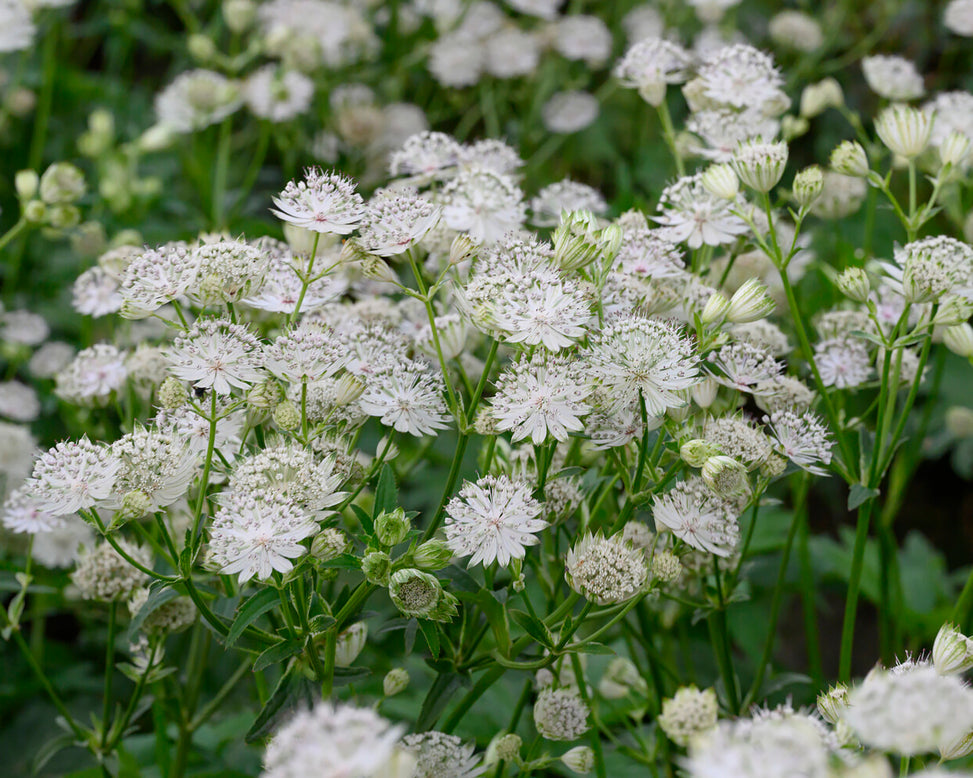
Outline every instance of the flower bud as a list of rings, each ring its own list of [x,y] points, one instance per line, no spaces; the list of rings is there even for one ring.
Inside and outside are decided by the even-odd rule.
[[[818,695],[816,703],[818,712],[828,722],[835,726],[841,718],[848,705],[848,686],[839,683]]]
[[[24,118],[33,111],[37,103],[37,95],[33,90],[23,87],[13,88],[7,95],[6,104],[8,109],[12,115],[18,118]]]
[[[713,444],[703,439],[692,439],[680,445],[680,458],[691,467],[696,468],[700,468],[712,457],[720,453],[719,448]]]
[[[746,467],[740,462],[730,457],[723,455],[717,455],[709,458],[702,467],[701,474],[704,481],[718,496],[729,497],[747,493],[750,486]]]
[[[23,216],[26,221],[33,224],[39,224],[45,222],[48,216],[48,211],[47,207],[40,199],[31,200],[24,204],[23,209]]]
[[[973,641],[961,633],[955,625],[947,623],[940,628],[935,639],[932,651],[932,661],[937,672],[941,675],[949,675],[964,672],[973,666]]]
[[[359,655],[367,640],[368,630],[366,622],[358,622],[339,634],[336,641],[335,656],[335,667],[349,667]]]
[[[743,283],[730,299],[729,307],[726,314],[726,319],[733,324],[749,323],[766,317],[774,310],[775,304],[767,292],[767,287],[755,278],[752,278]]]
[[[280,386],[272,380],[268,380],[254,385],[247,391],[246,400],[248,406],[258,410],[268,410],[275,407],[281,402],[282,394]]]
[[[443,540],[434,538],[419,545],[413,553],[413,562],[419,569],[433,571],[441,569],[448,565],[453,556],[453,552]]]
[[[151,502],[147,494],[141,491],[135,490],[126,493],[123,497],[121,506],[114,518],[113,524],[118,523],[119,524],[129,520],[135,520],[140,519],[148,513],[151,507]]]
[[[402,508],[397,508],[390,512],[384,512],[376,518],[374,524],[376,537],[383,546],[393,547],[403,541],[411,529],[411,523]]]
[[[398,570],[391,575],[389,583],[389,593],[393,602],[403,615],[439,621],[449,621],[457,613],[457,603],[456,598],[444,591],[439,580],[430,574],[411,568]]]
[[[796,116],[788,114],[781,118],[781,128],[780,132],[782,137],[785,141],[789,141],[799,137],[807,133],[810,127],[808,120],[801,116]]]
[[[476,252],[477,246],[467,234],[458,234],[452,241],[449,254],[448,263],[451,265],[458,265],[472,258]]]
[[[764,142],[757,139],[743,142],[738,146],[731,163],[738,176],[743,183],[758,192],[767,193],[781,180],[788,158],[788,148],[785,142]]]
[[[170,147],[174,142],[176,138],[176,134],[168,125],[157,124],[150,127],[143,132],[135,142],[136,146],[141,153],[151,153],[161,151]]]
[[[185,388],[181,382],[173,376],[169,376],[163,381],[158,390],[157,394],[157,398],[161,406],[168,410],[174,410],[180,407],[186,402],[188,394]]]
[[[555,263],[563,270],[574,271],[586,266],[592,262],[606,257],[613,258],[620,245],[620,230],[613,225],[604,231],[600,229],[596,218],[590,211],[579,210],[562,213],[561,220],[552,237]],[[608,239],[604,239],[607,231]]]
[[[653,556],[651,566],[651,571],[653,578],[663,583],[670,583],[678,580],[682,574],[683,566],[680,560],[676,555],[669,551],[664,550],[656,552]]]
[[[718,325],[725,319],[730,306],[730,300],[721,292],[717,291],[712,294],[707,301],[700,316],[700,320],[704,326]]]
[[[322,562],[329,562],[349,550],[350,543],[344,532],[336,528],[325,528],[316,535],[311,543],[310,554],[316,560]]]
[[[964,438],[973,437],[973,409],[963,406],[953,406],[946,411],[945,418],[945,425],[950,434],[958,438]]]
[[[35,171],[31,170],[21,170],[16,173],[15,178],[15,188],[18,198],[22,201],[28,201],[35,197],[37,193],[39,185],[39,177]]]
[[[390,697],[400,693],[406,689],[410,682],[410,677],[408,672],[402,668],[394,668],[385,675],[383,682],[383,692],[386,697]]]
[[[708,408],[715,400],[719,387],[718,383],[711,377],[707,377],[693,386],[691,390],[692,398],[700,408]]]
[[[833,170],[844,175],[859,178],[863,178],[867,176],[870,170],[867,154],[861,144],[856,141],[844,140],[832,152],[830,158],[830,165]]]
[[[856,267],[848,267],[835,279],[835,284],[841,293],[853,300],[859,302],[865,302],[868,298],[870,291],[870,283],[868,275],[864,269]]]
[[[360,268],[363,276],[372,280],[395,284],[399,284],[399,279],[396,273],[387,263],[383,258],[374,255],[368,254],[360,258]],[[345,243],[346,247],[354,242],[350,240]]]
[[[560,761],[573,772],[577,774],[586,774],[590,773],[594,765],[594,751],[588,746],[577,746],[568,751],[560,757]]]
[[[77,226],[80,222],[81,217],[79,209],[72,205],[67,205],[59,204],[48,207],[46,214],[46,220],[48,225],[57,230],[67,230]]]
[[[936,327],[953,327],[967,322],[973,315],[973,303],[964,297],[956,296],[948,298],[940,304],[933,321]]]
[[[949,350],[966,359],[973,359],[973,327],[968,323],[964,323],[959,325],[945,328],[942,335],[944,343]]]
[[[882,111],[875,120],[875,130],[880,140],[892,153],[908,159],[914,158],[923,152],[928,145],[932,128],[932,117],[917,108],[902,104],[893,104]]]
[[[824,179],[822,170],[816,164],[802,170],[795,176],[792,187],[794,199],[801,208],[808,208],[820,195],[823,189]]]
[[[514,733],[508,733],[495,737],[488,746],[484,762],[488,764],[494,764],[499,761],[503,761],[517,763],[520,758],[520,751],[523,745],[522,738],[518,735]]]
[[[362,571],[368,581],[373,584],[381,586],[385,586],[389,584],[390,576],[391,560],[387,553],[380,551],[372,551],[365,554],[361,562]]]
[[[41,177],[39,187],[40,198],[47,204],[72,204],[82,197],[86,190],[84,175],[81,170],[71,163],[59,162],[53,164],[47,168]]]
[[[334,388],[335,396],[334,401],[337,406],[342,407],[350,404],[358,399],[363,393],[366,388],[364,382],[354,375],[345,371],[340,376],[335,383]]]
[[[223,3],[222,10],[223,17],[229,29],[233,32],[238,34],[247,30],[252,24],[256,15],[256,6],[253,0],[227,0]]]
[[[973,731],[951,741],[941,742],[938,747],[942,761],[948,761],[958,759],[967,756],[973,752]]]
[[[301,414],[292,402],[288,400],[284,400],[277,405],[273,414],[275,423],[284,430],[293,430],[298,428],[301,424]]]
[[[844,104],[843,92],[840,85],[834,78],[828,77],[814,84],[807,85],[802,93],[800,103],[800,115],[807,119],[815,117],[832,107],[839,108]]]
[[[953,130],[941,142],[938,150],[942,166],[950,165],[954,168],[963,168],[970,156],[971,147],[970,140],[966,134]]]
[[[787,460],[783,457],[776,454],[772,454],[760,465],[759,472],[763,477],[772,479],[784,473],[787,468]]]
[[[202,34],[193,34],[188,37],[187,48],[192,58],[203,64],[209,63],[217,56],[218,52],[216,45],[209,36]]]
[[[728,200],[733,200],[739,194],[739,179],[732,166],[727,163],[712,164],[703,172],[701,180],[703,186],[707,191],[715,196]]]
[[[616,657],[610,661],[598,684],[598,690],[602,697],[609,700],[624,699],[631,691],[644,696],[649,688],[632,661],[624,657]]]

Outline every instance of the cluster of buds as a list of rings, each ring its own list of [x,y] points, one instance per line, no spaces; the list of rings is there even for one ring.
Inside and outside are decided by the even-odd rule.
[[[69,163],[60,162],[50,165],[40,177],[33,170],[24,170],[17,173],[15,179],[15,188],[21,204],[21,217],[28,225],[49,227],[61,231],[71,229],[80,223],[80,212],[75,203],[83,197],[86,191],[86,185],[84,175],[80,169]]]

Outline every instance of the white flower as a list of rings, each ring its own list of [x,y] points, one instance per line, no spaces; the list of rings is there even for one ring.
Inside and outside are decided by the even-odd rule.
[[[482,41],[461,33],[440,35],[430,46],[427,67],[438,83],[447,87],[460,88],[474,85],[479,82],[485,65],[486,51]]]
[[[390,172],[393,177],[404,176],[415,177],[419,183],[449,177],[455,172],[463,152],[462,146],[450,136],[440,132],[423,131],[408,138],[400,149],[391,154],[389,164]]]
[[[83,272],[73,284],[73,307],[80,313],[97,318],[119,311],[123,302],[119,289],[119,282],[100,266],[96,265]]]
[[[283,122],[294,118],[308,111],[314,92],[314,82],[306,76],[294,70],[281,70],[275,65],[269,64],[252,73],[247,80],[244,88],[245,98],[250,109],[256,116],[275,122]]]
[[[130,492],[140,492],[147,500],[147,512],[152,512],[175,502],[185,495],[197,472],[198,454],[191,447],[187,438],[144,428],[140,426],[111,445],[111,453],[121,464],[114,488],[114,495],[104,504],[115,509],[122,507],[124,496]]]
[[[546,739],[554,741],[567,741],[576,740],[588,729],[587,720],[590,711],[578,693],[569,688],[555,689],[548,688],[540,692],[533,709],[534,722],[539,734]]]
[[[185,295],[195,285],[198,274],[197,260],[190,247],[181,243],[171,243],[144,252],[134,258],[125,268],[120,291],[123,300],[121,315],[127,318],[145,318],[163,306]]]
[[[331,330],[322,325],[311,322],[305,322],[297,327],[281,335],[271,344],[264,348],[264,366],[272,373],[292,383],[307,382],[329,377],[342,368],[348,359],[348,348],[336,338]]]
[[[622,534],[606,538],[601,534],[593,535],[589,531],[569,550],[565,559],[565,578],[571,588],[597,605],[607,605],[625,601],[636,595],[647,581],[648,571],[644,552],[623,539]]]
[[[191,261],[196,265],[199,283],[189,289],[190,297],[203,305],[215,302],[235,302],[257,290],[262,282],[270,263],[270,254],[257,245],[250,245],[242,241],[220,239],[193,249]]]
[[[441,194],[444,221],[449,228],[468,233],[476,243],[496,243],[505,233],[521,228],[526,215],[526,208],[523,202],[523,193],[509,176],[478,168],[471,168],[463,171],[446,185]]]
[[[268,744],[264,757],[264,768],[260,778],[296,778],[300,776],[347,776],[351,778],[412,778],[416,765],[415,758],[396,747],[405,727],[393,726],[370,708],[356,708],[349,705],[320,701],[310,710],[301,711],[281,727]]]
[[[29,385],[16,381],[0,381],[0,415],[12,420],[20,422],[32,422],[40,415],[41,406],[35,389]]]
[[[322,459],[298,444],[287,442],[271,445],[239,462],[230,474],[229,489],[234,492],[241,492],[256,496],[270,503],[283,502],[291,503],[311,513],[318,513],[342,501],[347,494],[338,490],[345,476],[337,469],[335,456],[330,456]]]
[[[486,138],[462,147],[460,159],[460,168],[464,170],[477,168],[490,171],[500,175],[513,175],[525,163],[516,150],[501,139]]]
[[[45,341],[49,334],[50,329],[43,317],[37,314],[24,310],[14,310],[0,313],[0,340],[10,343],[32,346],[36,346]]]
[[[555,93],[545,104],[542,109],[542,117],[546,128],[553,133],[570,134],[581,130],[589,126],[597,119],[599,112],[599,103],[596,97],[586,92],[578,90],[572,90]]]
[[[78,353],[70,364],[55,376],[56,385],[55,394],[67,402],[82,404],[89,402],[101,403],[107,401],[113,392],[117,392],[123,387],[128,376],[128,370],[125,363],[125,355],[112,345],[104,343],[99,343]]]
[[[907,101],[921,97],[924,93],[923,79],[912,62],[900,56],[874,55],[862,59],[861,65],[864,77],[870,88],[877,94],[890,100]]]
[[[30,496],[34,498],[39,508],[58,516],[74,513],[93,506],[111,495],[122,462],[113,456],[108,448],[91,443],[86,436],[76,442],[61,442],[45,453],[35,462],[32,474],[28,483]]]
[[[697,364],[698,360],[691,342],[671,323],[630,315],[612,319],[594,340],[587,357],[592,375],[600,383],[612,408],[617,409],[639,404],[641,394],[648,417],[661,416],[667,409],[682,407],[687,403],[676,391],[689,388],[700,380]]]
[[[739,530],[736,513],[731,504],[709,490],[700,478],[694,477],[689,480],[680,482],[667,492],[656,496],[653,505],[653,516],[658,530],[665,528],[694,548],[724,557],[730,556],[739,541]]]
[[[220,122],[233,113],[243,104],[238,84],[217,73],[202,69],[184,72],[156,96],[155,105],[156,116],[159,123],[178,133],[189,133]]]
[[[511,295],[511,299],[499,301],[495,314],[496,325],[505,331],[504,338],[507,342],[522,343],[532,346],[541,345],[552,352],[571,346],[574,340],[584,335],[586,322],[591,318],[589,303],[585,296],[567,280],[549,275],[537,274],[534,284]]]
[[[539,517],[543,506],[531,496],[531,487],[525,482],[512,480],[506,476],[484,476],[475,483],[465,482],[459,493],[446,506],[445,532],[448,546],[459,556],[472,556],[469,565],[488,565],[496,561],[502,566],[508,565],[511,559],[523,559],[526,546],[540,542],[534,534],[548,527],[548,522]]]
[[[485,43],[486,49],[485,70],[498,78],[510,78],[529,75],[536,70],[540,57],[540,43],[537,36],[512,26],[504,28],[488,37]]]
[[[251,307],[272,312],[290,314],[294,311],[302,290],[303,283],[298,273],[299,261],[285,244],[264,237],[255,243],[261,250],[270,255],[270,261],[259,289],[253,291],[242,303]],[[331,273],[311,281],[304,292],[301,308],[301,313],[308,313],[340,297],[348,290],[349,282],[344,276]],[[339,258],[325,255],[322,261],[323,250],[319,247],[316,258],[326,266],[336,264]]]
[[[685,242],[692,249],[705,245],[716,246],[734,242],[737,236],[747,232],[748,228],[744,221],[732,212],[733,203],[708,192],[702,184],[702,172],[681,178],[663,190],[659,203],[661,215],[653,218],[663,226],[662,237],[673,243]]]
[[[629,48],[625,55],[615,66],[614,74],[623,86],[637,89],[639,93],[649,104],[658,107],[664,98],[667,85],[681,83],[687,79],[691,60],[689,53],[679,44],[656,37],[648,37],[639,41]]]
[[[789,104],[789,100],[782,90],[783,80],[771,57],[747,44],[740,43],[719,48],[706,58],[697,70],[697,77],[686,85],[683,90],[692,111],[723,106],[757,110],[769,116],[782,114]]]
[[[78,558],[82,548],[91,547],[96,539],[93,529],[79,517],[69,516],[64,526],[34,535],[33,544],[33,555],[36,561],[48,568],[66,568],[71,566]]]
[[[812,473],[819,475],[825,475],[827,471],[815,463],[820,462],[826,465],[830,464],[832,443],[827,428],[815,414],[809,411],[800,414],[791,410],[779,410],[764,419],[779,444],[781,452],[795,464]]]
[[[31,491],[27,484],[11,492],[2,506],[2,525],[11,532],[35,534],[52,532],[67,526],[66,516],[62,515],[56,515],[41,508],[37,498]]]
[[[771,382],[783,372],[783,366],[773,358],[772,354],[766,349],[745,341],[741,341],[724,346],[709,358],[721,373],[714,375],[715,380],[722,385],[747,393],[760,394],[766,393]]]
[[[244,326],[218,319],[198,320],[188,333],[178,336],[166,354],[173,374],[180,379],[194,382],[196,388],[211,389],[217,394],[230,394],[234,388],[247,388],[264,377],[261,366],[259,341]]]
[[[464,744],[459,737],[436,731],[430,731],[407,736],[402,740],[406,749],[417,756],[418,763],[415,778],[476,778],[486,772],[486,766],[480,766],[480,759],[474,754],[475,743]]]
[[[611,53],[612,43],[612,34],[603,20],[595,16],[575,14],[558,19],[554,33],[554,47],[566,58],[572,60],[582,60],[592,67],[596,67],[605,61]]]
[[[848,337],[844,338],[823,340],[815,344],[814,358],[821,375],[824,386],[834,386],[840,389],[853,388],[865,383],[870,377],[872,372],[867,345],[861,340]]]
[[[544,443],[549,436],[561,441],[566,440],[570,432],[579,432],[585,428],[580,418],[591,410],[584,401],[593,389],[583,378],[579,364],[574,360],[549,356],[545,359],[537,353],[533,359],[521,359],[514,363],[496,381],[496,392],[492,400],[491,414],[497,422],[497,430],[512,430],[514,442],[529,437],[536,446]]]
[[[36,28],[32,20],[30,10],[22,0],[1,0],[0,5],[0,52],[10,52],[28,49],[32,46],[36,32]]]
[[[308,549],[299,542],[318,532],[318,526],[307,513],[288,500],[267,500],[241,491],[220,494],[221,509],[216,513],[211,526],[209,547],[211,560],[223,575],[238,574],[241,583],[255,577],[260,580],[269,579],[274,571],[288,573],[293,567],[292,559],[303,556]]]
[[[343,235],[352,232],[365,215],[364,200],[355,190],[355,183],[350,179],[335,173],[325,173],[317,168],[308,168],[304,180],[299,182],[291,181],[273,201],[276,207],[272,212],[284,221],[317,233],[334,233]]]
[[[905,756],[919,755],[936,751],[940,745],[960,739],[973,730],[973,693],[958,676],[940,676],[932,666],[916,664],[901,672],[876,670],[870,673],[861,684],[851,690],[848,697],[848,705],[840,715],[866,746]]]
[[[963,37],[973,37],[973,0],[951,0],[946,7],[943,16],[943,24],[952,32]]]
[[[449,428],[448,419],[445,413],[446,407],[443,397],[444,382],[440,373],[434,372],[419,360],[397,366],[387,373],[383,373],[373,381],[369,382],[359,401],[360,407],[369,415],[379,417],[382,424],[416,436],[434,434],[436,430]]]
[[[531,218],[532,223],[538,226],[555,226],[559,223],[562,211],[589,211],[596,215],[602,215],[608,212],[608,205],[603,196],[592,187],[567,179],[545,186],[530,202]]]
[[[413,189],[380,189],[367,204],[365,216],[359,232],[359,242],[364,250],[377,256],[390,257],[403,253],[424,237],[440,218],[440,208],[428,200],[419,196]]]

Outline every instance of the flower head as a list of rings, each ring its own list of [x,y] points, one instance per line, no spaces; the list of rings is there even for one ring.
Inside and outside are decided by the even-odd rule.
[[[259,342],[245,326],[218,319],[203,319],[196,322],[189,332],[176,338],[166,355],[170,363],[172,373],[180,379],[194,382],[196,388],[211,389],[218,394],[230,394],[235,387],[245,389],[263,378]]]
[[[272,212],[286,222],[319,233],[334,233],[343,235],[352,232],[365,215],[364,199],[355,191],[355,183],[350,179],[335,173],[325,173],[317,168],[308,168],[304,180],[299,182],[290,181],[280,195],[272,200],[277,208]]]
[[[625,541],[620,534],[607,538],[599,534],[594,536],[588,533],[569,550],[565,560],[565,578],[572,589],[598,605],[607,605],[625,601],[636,595],[647,580],[648,572],[645,555],[642,550]]]

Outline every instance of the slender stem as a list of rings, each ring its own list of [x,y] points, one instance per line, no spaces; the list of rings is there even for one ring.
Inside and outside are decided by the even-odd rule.
[[[320,232],[315,232],[307,268],[302,278],[302,286],[294,309],[287,320],[290,325],[297,319],[312,278],[313,268],[315,262],[320,236]]]
[[[111,713],[111,699],[114,663],[117,611],[118,601],[113,599],[109,602],[108,629],[105,659],[105,672],[103,696],[101,744],[103,751],[108,742],[109,725],[108,721]]]
[[[597,727],[592,727],[590,737],[591,745],[594,756],[596,775],[600,778],[607,778],[607,775],[601,737]],[[596,715],[592,700],[590,698],[579,656],[575,652],[571,656],[571,661],[580,694],[583,701],[590,709],[592,717]]]
[[[858,597],[864,561],[864,556],[870,520],[874,505],[874,499],[869,499],[859,507],[854,547],[841,638],[839,662],[839,680],[845,683],[850,682],[852,654]]]
[[[423,541],[429,540],[435,533],[441,523],[446,504],[452,494],[459,476],[466,448],[470,437],[462,432],[458,432],[457,442],[447,479],[437,508],[429,525],[423,535]]]
[[[217,394],[211,391],[210,424],[204,467],[199,487],[199,493],[194,513],[191,538],[194,551],[201,531],[201,519],[205,505],[210,474],[215,446],[217,423]],[[185,577],[189,577],[190,569],[182,571]]]
[[[34,119],[34,128],[27,163],[28,168],[37,170],[42,162],[53,99],[53,91],[54,83],[57,72],[59,27],[54,24],[44,37],[43,56],[43,72],[41,90]]]
[[[217,711],[228,696],[243,677],[247,675],[252,664],[252,659],[248,656],[238,667],[217,693],[195,716],[189,724],[189,729],[194,732]]]
[[[723,590],[718,557],[713,555],[713,567],[718,604],[717,609],[710,615],[709,624],[714,649],[723,679],[729,708],[731,713],[735,715],[739,712],[739,698],[733,664],[729,633],[726,615],[726,604]]]
[[[685,168],[684,163],[677,146],[675,133],[667,102],[664,95],[662,100],[657,108],[657,111],[661,122],[665,141],[673,157],[676,167],[677,175],[681,177],[685,175]]]

